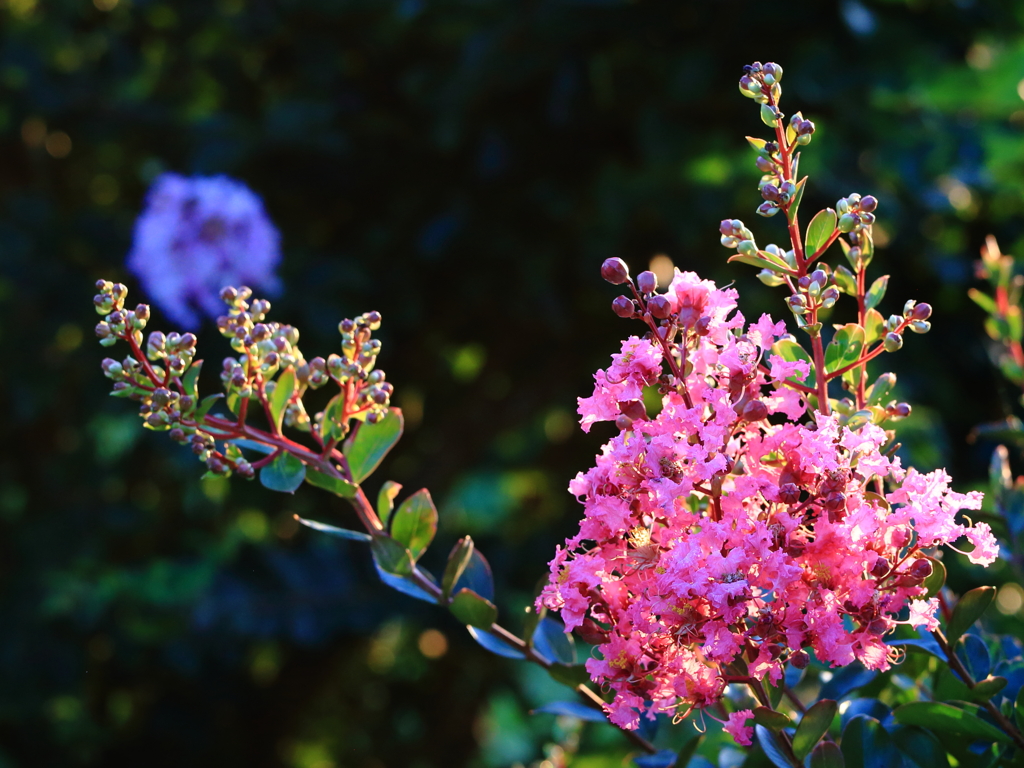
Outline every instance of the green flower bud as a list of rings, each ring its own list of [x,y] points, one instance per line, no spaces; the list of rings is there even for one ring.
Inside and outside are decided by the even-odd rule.
[[[886,334],[883,344],[885,351],[890,353],[898,351],[903,345],[903,340],[902,335],[892,332]]]
[[[915,333],[921,334],[926,333],[930,330],[931,326],[930,322],[922,320],[913,320],[909,325],[910,330]]]
[[[751,240],[743,240],[738,244],[737,249],[739,253],[745,256],[753,256],[757,254],[757,247],[755,242]]]
[[[845,213],[839,218],[837,226],[841,233],[849,233],[859,225],[859,219],[853,214],[849,213]]]

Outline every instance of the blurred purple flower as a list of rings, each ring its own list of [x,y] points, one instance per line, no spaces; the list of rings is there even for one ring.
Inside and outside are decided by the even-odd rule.
[[[274,271],[280,259],[279,234],[270,221],[259,198],[243,184],[223,176],[187,178],[172,172],[158,177],[148,193],[145,208],[136,221],[132,248],[126,264],[150,298],[171,320],[186,328],[194,329],[201,321],[201,315],[215,318],[226,312],[219,295],[222,287],[245,285],[267,292],[274,292],[280,285]]]

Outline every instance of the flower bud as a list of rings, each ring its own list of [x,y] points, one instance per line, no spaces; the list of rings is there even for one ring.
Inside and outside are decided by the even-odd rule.
[[[795,504],[799,501],[800,495],[800,489],[795,483],[785,483],[779,487],[779,502],[786,504]]]
[[[618,285],[626,283],[629,279],[629,272],[626,264],[621,258],[609,258],[604,261],[601,267],[601,277],[613,285]]]
[[[778,187],[774,184],[768,183],[761,187],[760,192],[763,198],[768,201],[778,202],[780,198],[780,192]]]
[[[643,402],[639,400],[632,400],[630,401],[623,401],[618,403],[619,409],[622,414],[628,417],[631,421],[644,420],[648,417],[645,406]]]
[[[789,658],[789,663],[795,668],[800,670],[804,669],[809,665],[810,657],[808,653],[802,649],[792,652]]]
[[[888,332],[884,339],[883,346],[885,351],[890,353],[898,351],[903,345],[903,339],[900,334],[893,332]]]
[[[698,319],[694,327],[694,330],[697,335],[702,337],[708,335],[712,319],[708,316],[703,316]]]
[[[632,300],[625,296],[620,296],[612,301],[612,309],[615,314],[620,317],[626,319],[632,318],[636,314],[636,309]]]
[[[871,213],[877,208],[877,199],[873,196],[867,195],[860,199],[860,210],[866,213]]]
[[[756,209],[756,213],[765,217],[771,217],[778,213],[779,208],[775,203],[768,201],[763,203]]]
[[[743,419],[749,422],[756,422],[767,418],[768,414],[767,406],[760,400],[752,400],[744,406],[742,413]]]
[[[737,251],[744,256],[751,256],[756,255],[758,249],[755,242],[751,240],[743,240],[738,243],[737,247]]]
[[[923,580],[930,576],[933,570],[933,567],[930,560],[926,558],[916,559],[908,572],[914,577]]]
[[[915,304],[910,316],[913,320],[918,320],[922,321],[929,319],[932,313],[932,308],[930,304],[925,303]]]
[[[909,417],[912,411],[910,404],[903,402],[905,403],[896,403],[889,411],[891,415],[897,418],[905,418]]]
[[[805,314],[808,310],[806,297],[801,294],[793,294],[787,299],[787,303],[794,314],[800,315]]]
[[[668,299],[662,295],[655,295],[648,301],[648,309],[653,317],[660,319],[667,319],[671,314],[671,305]]]
[[[886,558],[882,557],[878,557],[875,561],[870,571],[871,575],[877,578],[883,577],[889,572],[890,564]]]
[[[637,277],[637,286],[639,291],[643,294],[649,294],[653,293],[657,290],[658,284],[657,276],[652,271],[643,271]]]
[[[616,428],[621,431],[625,431],[631,429],[632,425],[632,420],[627,416],[623,414],[620,414],[615,421]]]
[[[839,218],[837,226],[841,233],[848,233],[854,230],[860,223],[858,217],[851,213],[845,213]]]

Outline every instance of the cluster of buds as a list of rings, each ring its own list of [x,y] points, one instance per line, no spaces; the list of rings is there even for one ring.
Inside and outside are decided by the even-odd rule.
[[[94,328],[102,346],[112,346],[117,340],[130,334],[138,345],[142,340],[142,332],[151,316],[148,305],[141,304],[134,310],[125,311],[124,304],[127,294],[127,288],[123,284],[100,280],[95,284],[98,291],[93,300],[97,313],[106,317]]]
[[[764,201],[755,211],[760,215],[766,217],[772,217],[785,205],[793,199],[797,192],[797,186],[790,181],[784,181],[779,184],[773,183],[779,177],[765,176],[759,185],[759,190]]]
[[[808,275],[801,276],[796,282],[796,290],[787,300],[787,304],[794,315],[800,316],[819,309],[830,309],[839,298],[840,293],[828,265],[823,264]]]
[[[877,206],[877,199],[869,194],[863,197],[855,193],[838,201],[836,208],[839,218],[837,224],[838,229],[845,234],[859,232],[872,226],[875,220],[874,212]]]
[[[914,300],[907,300],[902,315],[893,314],[885,322],[884,349],[888,352],[898,351],[903,345],[903,332],[908,329],[914,333],[923,334],[930,330],[931,324],[928,320],[932,312],[931,306],[926,303],[918,303]]]
[[[341,346],[342,355],[331,354],[324,364],[313,361],[307,375],[318,380],[332,379],[341,390],[324,411],[316,416],[314,428],[323,439],[342,437],[348,432],[350,419],[364,420],[371,424],[380,421],[387,413],[394,387],[385,380],[385,372],[375,368],[382,342],[372,338],[372,332],[380,328],[381,314],[373,310],[354,319],[344,319],[338,326],[342,339]]]
[[[760,62],[756,62],[744,66],[744,73],[739,82],[739,88],[742,94],[765,106],[769,101],[769,96],[773,96],[776,103],[782,92],[779,83],[782,79],[783,71],[781,66],[772,62],[764,64]]]
[[[813,122],[804,118],[801,112],[797,112],[791,117],[789,127],[787,130],[787,138],[792,134],[791,142],[795,140],[796,144],[804,146],[810,143],[812,134],[814,133],[816,128]]]
[[[147,339],[146,352],[147,357],[150,361],[163,363],[171,377],[180,377],[190,368],[195,356],[197,339],[193,333],[180,334],[173,332],[165,334],[159,331],[152,331]]]

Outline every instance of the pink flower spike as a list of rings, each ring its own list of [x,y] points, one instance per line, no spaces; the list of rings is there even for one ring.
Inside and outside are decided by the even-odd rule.
[[[752,739],[754,731],[753,727],[743,726],[746,721],[753,718],[752,710],[744,709],[730,714],[727,721],[724,726],[724,730],[730,734],[736,743],[742,746],[750,746],[752,743]]]

